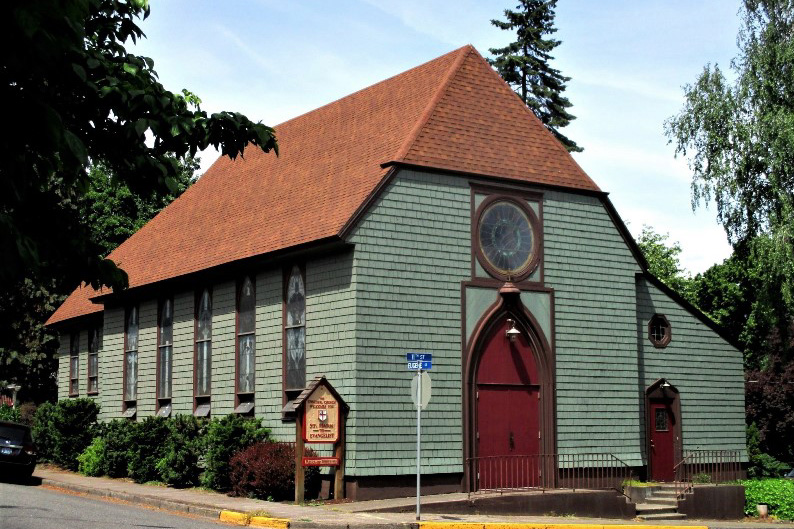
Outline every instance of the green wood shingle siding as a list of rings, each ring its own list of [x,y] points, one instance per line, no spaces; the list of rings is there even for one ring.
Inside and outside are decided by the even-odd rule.
[[[597,198],[558,192],[547,192],[544,196],[544,246],[546,285],[554,289],[557,405],[557,444],[559,453],[612,453],[632,465],[642,464],[639,441],[642,428],[637,377],[637,350],[634,276],[639,267],[603,205]]]
[[[726,343],[713,331],[668,296],[645,279],[637,279],[637,331],[640,338],[639,373],[645,388],[662,377],[679,390],[683,449],[688,450],[740,450],[746,461],[744,417],[745,417],[743,362],[742,353]],[[655,348],[648,338],[648,322],[654,314],[663,314],[671,323],[672,341],[664,348]]]
[[[405,353],[415,351],[431,352],[434,356],[432,374],[433,395],[427,410],[423,412],[423,472],[462,472],[461,369],[461,305],[460,282],[470,279],[470,191],[465,178],[401,170],[349,238],[355,243],[354,280],[356,296],[356,399],[352,419],[357,431],[348,440],[349,460],[348,471],[353,475],[406,474],[415,472],[415,410],[410,397],[411,373],[406,370]]]

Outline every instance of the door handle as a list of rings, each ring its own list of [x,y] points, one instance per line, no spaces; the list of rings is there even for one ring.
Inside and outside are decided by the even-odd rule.
[[[509,434],[509,445],[510,451],[513,451],[515,448],[514,435],[512,431]]]

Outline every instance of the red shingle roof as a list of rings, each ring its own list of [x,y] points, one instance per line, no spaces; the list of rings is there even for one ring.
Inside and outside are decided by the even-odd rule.
[[[385,163],[396,162],[593,191],[599,189],[472,46],[464,47],[277,126],[280,156],[248,148],[244,159],[219,158],[202,178],[108,256],[129,274],[130,289],[239,260],[339,235],[341,230],[388,172]],[[98,293],[89,287],[79,287],[46,322],[52,324],[101,310],[103,306],[90,302]]]

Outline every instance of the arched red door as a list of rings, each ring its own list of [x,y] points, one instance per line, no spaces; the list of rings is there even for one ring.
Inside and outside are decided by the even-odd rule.
[[[477,485],[479,489],[529,487],[539,483],[540,462],[537,457],[540,445],[539,414],[539,383],[535,358],[524,331],[512,341],[505,335],[510,326],[505,315],[493,328],[484,343],[476,374],[476,405]]]

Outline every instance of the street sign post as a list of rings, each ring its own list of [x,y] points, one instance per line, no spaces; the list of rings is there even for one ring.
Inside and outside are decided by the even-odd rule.
[[[426,407],[430,399],[431,387],[429,374],[423,372],[432,368],[432,354],[428,353],[407,353],[406,357],[408,370],[413,370],[417,372],[412,381],[412,399],[417,408],[417,435],[416,439],[417,447],[417,479],[416,520],[420,521],[421,497],[421,410]]]

